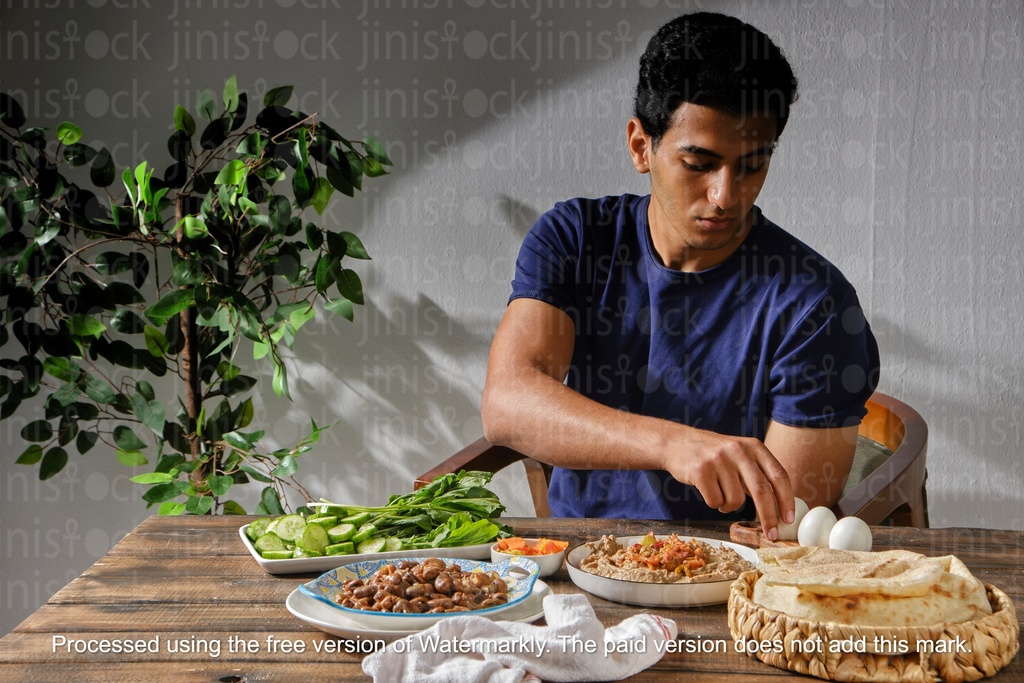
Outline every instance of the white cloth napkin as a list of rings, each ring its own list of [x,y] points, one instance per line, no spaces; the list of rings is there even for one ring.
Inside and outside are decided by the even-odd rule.
[[[664,655],[665,644],[676,639],[678,627],[674,621],[652,614],[637,614],[606,630],[597,618],[585,595],[549,595],[542,601],[547,626],[535,626],[527,623],[494,621],[478,616],[457,616],[445,619],[425,630],[392,643],[363,659],[363,670],[378,683],[467,683],[487,681],[497,683],[533,683],[540,680],[559,682],[620,680],[650,667]]]

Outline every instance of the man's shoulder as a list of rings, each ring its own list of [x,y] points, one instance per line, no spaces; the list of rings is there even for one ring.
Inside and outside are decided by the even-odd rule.
[[[756,274],[783,281],[802,288],[827,289],[834,286],[847,287],[850,283],[840,269],[825,256],[792,233],[782,228],[762,215],[755,240],[743,249],[747,269],[753,269]]]
[[[632,194],[623,194],[598,197],[576,197],[558,202],[550,211],[575,221],[586,227],[599,226],[626,222],[635,223],[646,216],[646,207],[649,196],[640,196]]]

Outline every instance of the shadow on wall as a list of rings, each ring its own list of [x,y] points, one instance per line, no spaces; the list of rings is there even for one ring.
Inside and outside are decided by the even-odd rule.
[[[966,352],[954,356],[901,322],[887,317],[878,316],[871,321],[882,351],[883,364],[881,382],[884,390],[909,404],[921,413],[929,427],[928,469],[932,473],[927,482],[930,522],[935,527],[947,526],[952,519],[963,525],[963,514],[957,510],[966,504],[980,513],[971,525],[988,528],[1021,528],[1021,518],[1012,521],[1008,511],[1024,510],[1024,495],[1020,488],[1020,476],[1000,462],[1008,446],[1018,449],[1024,441],[1024,420],[1018,408],[1024,404],[1024,375],[1016,359],[1007,356],[1005,362],[970,354],[969,349],[974,345],[968,340],[956,345]],[[974,397],[980,392],[998,396],[986,405],[980,405]],[[912,375],[905,372],[905,368],[914,368]]]

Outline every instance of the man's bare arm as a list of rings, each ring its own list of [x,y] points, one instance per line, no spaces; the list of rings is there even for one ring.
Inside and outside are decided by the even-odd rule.
[[[858,428],[856,426],[830,429],[800,428],[770,421],[764,443],[786,469],[790,477],[794,495],[803,499],[810,507],[834,505],[841,496],[844,485],[849,474],[855,452]]]
[[[506,445],[552,465],[580,469],[632,469],[665,470],[678,480],[697,487],[708,505],[725,512],[740,508],[747,493],[753,498],[764,532],[774,540],[780,518],[791,520],[795,509],[788,473],[763,443],[753,438],[729,437],[652,417],[636,415],[604,406],[583,396],[563,384],[572,356],[575,333],[571,319],[562,311],[544,302],[519,298],[508,305],[492,344],[482,408],[485,437],[492,443]]]

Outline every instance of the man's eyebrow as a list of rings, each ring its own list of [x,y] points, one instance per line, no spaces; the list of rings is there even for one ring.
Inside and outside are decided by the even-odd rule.
[[[685,145],[678,147],[679,151],[709,157],[720,160],[724,158],[722,155],[709,149],[694,145]],[[741,158],[747,158],[765,155],[771,155],[774,147],[771,144],[762,148],[754,150],[743,155]]]

